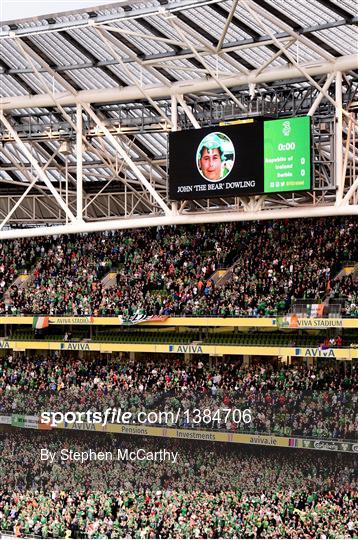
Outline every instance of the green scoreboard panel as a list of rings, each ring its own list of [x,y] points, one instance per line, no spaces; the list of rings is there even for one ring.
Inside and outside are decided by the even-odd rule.
[[[281,119],[264,122],[264,193],[290,192],[300,190],[311,190],[311,135],[310,116]]]

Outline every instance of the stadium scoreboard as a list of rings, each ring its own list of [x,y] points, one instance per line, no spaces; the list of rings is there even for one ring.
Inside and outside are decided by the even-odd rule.
[[[310,133],[310,116],[289,119],[268,121],[264,122],[264,193],[304,190],[309,190],[311,186],[311,156]]]
[[[169,194],[172,199],[179,200],[300,191],[311,190],[311,118],[307,116],[269,120],[256,119],[233,125],[223,125],[209,128],[189,130],[170,133],[169,138]]]

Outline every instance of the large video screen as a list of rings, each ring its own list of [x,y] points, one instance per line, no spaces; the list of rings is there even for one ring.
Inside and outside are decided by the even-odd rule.
[[[263,125],[262,121],[245,124],[176,132],[171,133],[169,139],[169,194],[172,199],[191,199],[228,196],[263,192]]]
[[[260,119],[235,125],[184,131],[171,133],[169,137],[169,197],[176,200],[248,195],[299,190],[309,190],[311,186],[311,162],[310,117],[299,117],[294,118],[264,121]]]

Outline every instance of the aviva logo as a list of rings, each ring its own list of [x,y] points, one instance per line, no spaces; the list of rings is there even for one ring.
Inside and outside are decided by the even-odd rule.
[[[199,354],[203,352],[202,346],[198,345],[169,345],[169,352],[182,353],[184,353]]]
[[[9,343],[9,341],[0,341],[0,349],[6,349],[10,348]]]
[[[83,351],[90,350],[90,347],[88,343],[74,343],[68,342],[70,343],[61,343],[60,345],[60,349],[63,350],[78,350]]]
[[[320,357],[328,357],[335,358],[335,354],[333,349],[327,349],[323,350],[316,348],[308,348],[304,349],[300,348],[296,348],[295,351],[295,355],[297,356]]]

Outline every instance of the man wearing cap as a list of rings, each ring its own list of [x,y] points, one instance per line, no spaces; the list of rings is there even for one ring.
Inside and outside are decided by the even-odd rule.
[[[223,164],[224,154],[221,144],[220,138],[215,134],[205,137],[199,149],[199,154],[198,165],[204,177],[211,181],[216,181],[222,179],[229,172],[224,163]]]

